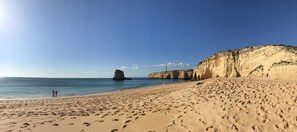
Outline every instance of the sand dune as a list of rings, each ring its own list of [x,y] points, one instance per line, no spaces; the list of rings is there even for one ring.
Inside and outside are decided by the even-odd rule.
[[[0,100],[0,131],[30,131],[43,132],[62,131],[95,132],[100,131],[105,132],[140,132],[159,131],[164,132],[184,131],[182,132],[210,131],[297,131],[297,82],[287,81],[256,79],[244,78],[215,78],[202,81],[197,85],[199,81],[164,85],[140,89],[109,93],[107,94],[47,99],[11,100]]]

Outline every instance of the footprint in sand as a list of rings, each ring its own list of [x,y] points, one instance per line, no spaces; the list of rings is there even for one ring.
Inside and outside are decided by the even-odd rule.
[[[258,126],[254,125],[253,124],[252,129],[255,131],[259,131]]]
[[[286,122],[284,126],[284,129],[287,129],[289,126],[288,122]]]
[[[74,123],[68,123],[70,124],[66,124],[69,125],[74,125]]]
[[[238,131],[238,129],[236,125],[234,123],[231,128],[232,129],[236,129],[234,130]]]
[[[23,123],[23,127],[22,125],[21,128],[25,128],[31,125],[28,123]]]
[[[54,126],[58,126],[60,125],[56,123],[54,124],[52,125]]]
[[[131,120],[127,120],[127,121],[124,122],[127,123],[131,122]]]
[[[115,129],[111,130],[111,132],[115,132],[120,131],[118,129]]]
[[[92,125],[88,122],[84,122],[83,125],[89,126]]]

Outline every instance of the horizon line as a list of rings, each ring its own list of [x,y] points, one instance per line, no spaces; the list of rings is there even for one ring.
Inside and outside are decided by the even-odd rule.
[[[108,78],[112,79],[114,77],[48,77],[34,76],[33,77],[27,76],[1,76],[0,78],[87,78],[85,79],[90,78],[91,79],[92,78],[96,79],[97,78],[103,78],[110,79]],[[128,77],[127,75],[127,78],[149,78],[147,77]]]

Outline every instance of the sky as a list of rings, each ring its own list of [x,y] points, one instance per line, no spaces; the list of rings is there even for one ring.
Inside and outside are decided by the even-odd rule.
[[[297,2],[293,0],[207,0],[0,0],[0,76],[7,77],[112,77],[115,69],[122,69],[127,77],[145,77],[151,72],[166,70],[164,66],[168,65],[168,70],[183,69],[192,69],[203,59],[220,51],[257,45],[280,44],[297,45]]]

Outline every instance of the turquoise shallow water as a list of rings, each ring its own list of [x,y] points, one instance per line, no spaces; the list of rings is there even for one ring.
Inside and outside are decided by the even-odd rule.
[[[85,94],[101,93],[121,90],[137,88],[156,85],[173,83],[180,82],[184,82],[184,80],[176,80],[156,79],[138,78],[134,78],[131,80],[119,81],[115,81],[109,78],[20,78],[9,77],[5,78],[0,78],[0,99],[6,99],[29,98],[35,98],[52,97],[52,90],[58,90],[58,96],[84,95]]]

